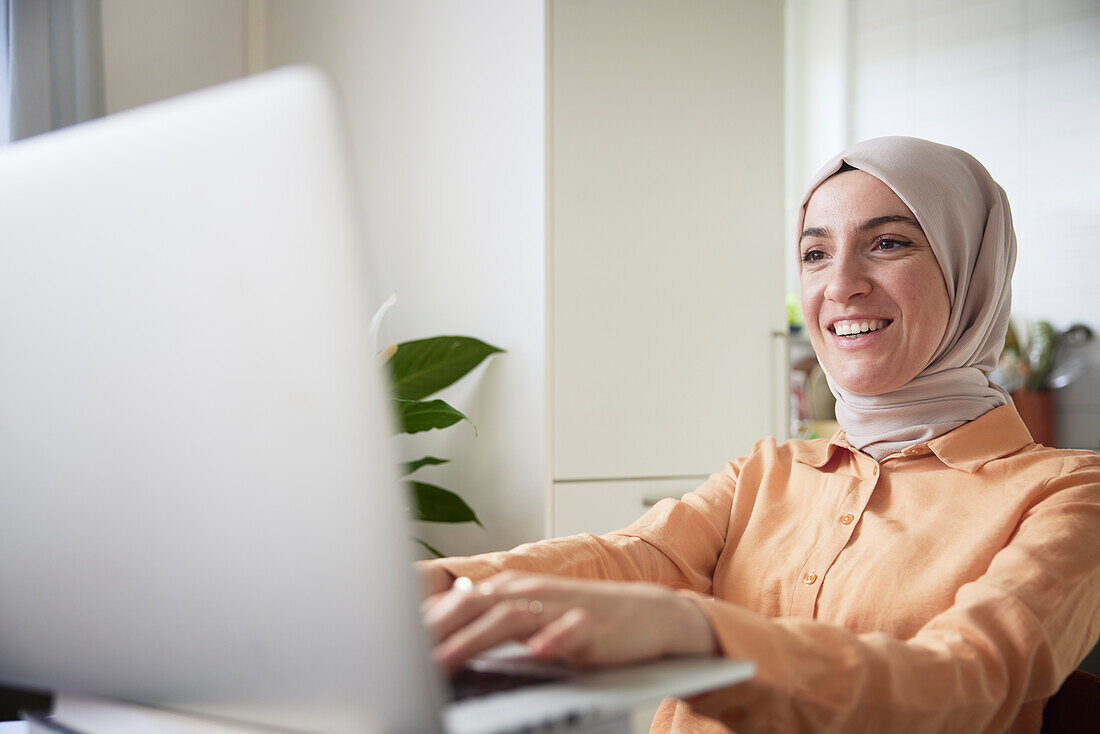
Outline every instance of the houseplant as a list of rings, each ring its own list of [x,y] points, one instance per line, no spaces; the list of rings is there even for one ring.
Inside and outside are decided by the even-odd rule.
[[[426,399],[462,378],[488,357],[504,350],[471,337],[463,336],[439,336],[391,345],[380,353],[389,377],[398,432],[411,434],[436,429],[445,429],[463,420],[475,426],[467,416],[441,399]],[[456,523],[473,522],[481,526],[481,522],[472,508],[456,492],[423,481],[407,480],[412,519],[429,522]],[[402,465],[403,475],[407,477],[423,467],[448,463],[449,459],[426,456]],[[435,556],[443,556],[441,552],[422,539],[413,538]]]
[[[1084,372],[1086,361],[1082,347],[1092,339],[1093,333],[1087,325],[1075,324],[1060,333],[1047,321],[1040,320],[1029,324],[1025,331],[1026,341],[1021,339],[1013,324],[1009,326],[1003,351],[996,369],[990,373],[989,378],[1010,393],[1020,415],[1036,443],[1054,446],[1056,418],[1053,391],[1069,384]]]

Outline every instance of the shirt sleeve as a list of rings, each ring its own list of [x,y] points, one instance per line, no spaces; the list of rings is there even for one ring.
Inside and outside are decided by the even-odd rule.
[[[952,606],[927,622],[911,639],[901,640],[882,633],[856,634],[835,625],[802,618],[770,619],[733,605],[688,592],[710,620],[724,655],[755,660],[754,681],[693,700],[695,712],[717,719],[739,731],[820,731],[1001,732],[1011,725],[1025,702],[1042,700],[1052,695],[1096,641],[1100,630],[1100,484],[1100,466],[1093,463],[1048,480],[1042,497],[1022,519],[1011,541],[995,555],[984,575],[958,589]]]
[[[449,558],[423,562],[441,566],[454,576],[466,576],[476,581],[506,570],[618,581],[647,581],[706,594],[712,593],[712,574],[725,542],[738,472],[742,461],[728,463],[722,472],[711,475],[702,485],[679,500],[663,499],[628,528],[602,536],[583,534],[525,544],[509,551],[489,553],[465,558]]]

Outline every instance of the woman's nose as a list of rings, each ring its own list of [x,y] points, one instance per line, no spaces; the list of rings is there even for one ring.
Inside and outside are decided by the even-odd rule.
[[[835,259],[832,267],[828,271],[828,281],[824,294],[825,298],[840,303],[845,303],[854,297],[868,294],[871,289],[871,282],[859,257],[842,255]]]

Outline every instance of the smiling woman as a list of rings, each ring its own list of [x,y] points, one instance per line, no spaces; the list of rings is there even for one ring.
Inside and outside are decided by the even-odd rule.
[[[1005,193],[979,162],[962,151],[922,140],[893,137],[866,141],[841,153],[821,170],[804,199],[799,223],[803,304],[809,335],[836,397],[840,431],[830,439],[785,442],[766,439],[679,501],[665,499],[629,528],[600,537],[581,535],[522,546],[511,551],[420,565],[428,593],[424,617],[438,637],[437,660],[448,669],[505,639],[524,640],[535,655],[586,665],[606,665],[666,655],[707,652],[754,661],[754,680],[684,702],[665,702],[653,724],[653,732],[859,731],[920,732],[1039,732],[1045,703],[1095,643],[1100,627],[1100,458],[1091,452],[1056,450],[1035,444],[1007,396],[987,379],[1006,335],[1016,243]],[[449,588],[456,575],[479,581]]]
[[[956,149],[913,138],[889,137],[858,143],[831,160],[817,176],[803,202],[800,243],[803,302],[809,335],[837,398],[837,415],[851,443],[878,460],[917,441],[932,439],[1009,402],[1008,396],[984,377],[995,365],[1004,343],[1011,307],[1010,283],[1017,249],[1006,195],[976,159]],[[870,322],[886,322],[872,332]],[[851,335],[855,322],[860,335]]]

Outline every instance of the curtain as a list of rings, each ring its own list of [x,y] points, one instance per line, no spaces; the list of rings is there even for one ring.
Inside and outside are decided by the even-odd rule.
[[[0,145],[6,144],[11,139],[9,130],[10,126],[10,110],[9,45],[9,0],[0,0]]]
[[[103,55],[100,0],[0,0],[8,6],[6,43],[7,77],[7,139],[16,140],[104,115]]]

